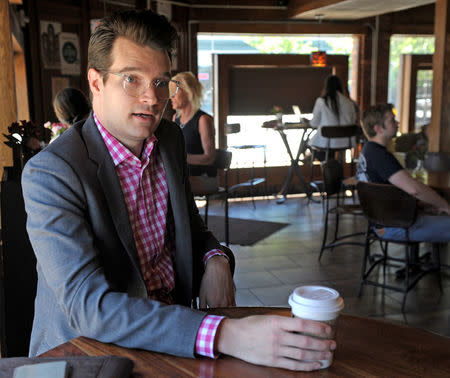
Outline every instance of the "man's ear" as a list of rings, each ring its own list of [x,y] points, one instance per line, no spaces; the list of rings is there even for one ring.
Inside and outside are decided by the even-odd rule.
[[[92,68],[91,67],[88,71],[88,80],[90,89],[94,97],[100,93],[103,89],[103,78],[101,74],[96,70]]]
[[[377,134],[378,134],[385,128],[381,125],[377,124],[375,124],[373,128],[373,129],[376,133]]]

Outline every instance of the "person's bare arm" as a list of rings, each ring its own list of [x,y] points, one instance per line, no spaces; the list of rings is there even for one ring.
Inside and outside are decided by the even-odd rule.
[[[206,115],[202,115],[199,120],[199,127],[198,127],[202,145],[204,152],[203,154],[187,154],[187,162],[192,165],[211,165],[214,163],[215,155],[215,134],[213,120],[210,116]]]
[[[331,327],[327,324],[309,320],[279,316],[251,316],[240,319],[224,319],[221,324],[216,337],[216,347],[218,352],[233,356],[254,364],[285,368],[292,370],[300,370],[309,371],[321,368],[319,360],[330,359],[332,350],[336,348],[336,341],[325,339],[331,335]],[[303,335],[293,332],[304,332],[317,335],[323,339]]]
[[[401,170],[393,174],[389,179],[390,183],[396,186],[423,202],[432,206],[442,213],[450,214],[450,208],[448,202],[429,187],[421,182],[415,179],[405,170]]]

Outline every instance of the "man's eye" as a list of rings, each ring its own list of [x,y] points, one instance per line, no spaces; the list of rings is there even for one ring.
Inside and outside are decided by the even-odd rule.
[[[124,79],[127,83],[132,84],[136,83],[138,82],[138,78],[134,77],[136,76],[130,75],[128,75],[124,77]]]

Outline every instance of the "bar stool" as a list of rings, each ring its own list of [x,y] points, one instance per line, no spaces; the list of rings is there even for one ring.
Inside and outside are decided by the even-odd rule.
[[[355,137],[360,135],[360,127],[356,125],[352,125],[342,126],[339,125],[335,126],[325,126],[321,127],[320,131],[323,137],[327,138],[327,146],[324,148],[319,148],[311,146],[311,161],[310,184],[315,190],[321,193],[323,199],[323,180],[314,180],[314,161],[316,153],[320,151],[325,151],[325,161],[329,160],[331,150],[337,151],[341,151],[343,156],[345,151],[354,147],[355,143]],[[344,139],[348,142],[344,146],[337,148],[331,148],[331,139]],[[343,164],[343,160],[341,156],[341,161]],[[353,157],[352,159],[352,165],[353,163]]]

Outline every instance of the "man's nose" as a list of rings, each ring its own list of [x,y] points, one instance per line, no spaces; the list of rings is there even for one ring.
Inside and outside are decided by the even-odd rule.
[[[160,101],[156,93],[155,87],[151,84],[149,84],[144,90],[139,97],[141,101],[148,103],[156,103]]]

